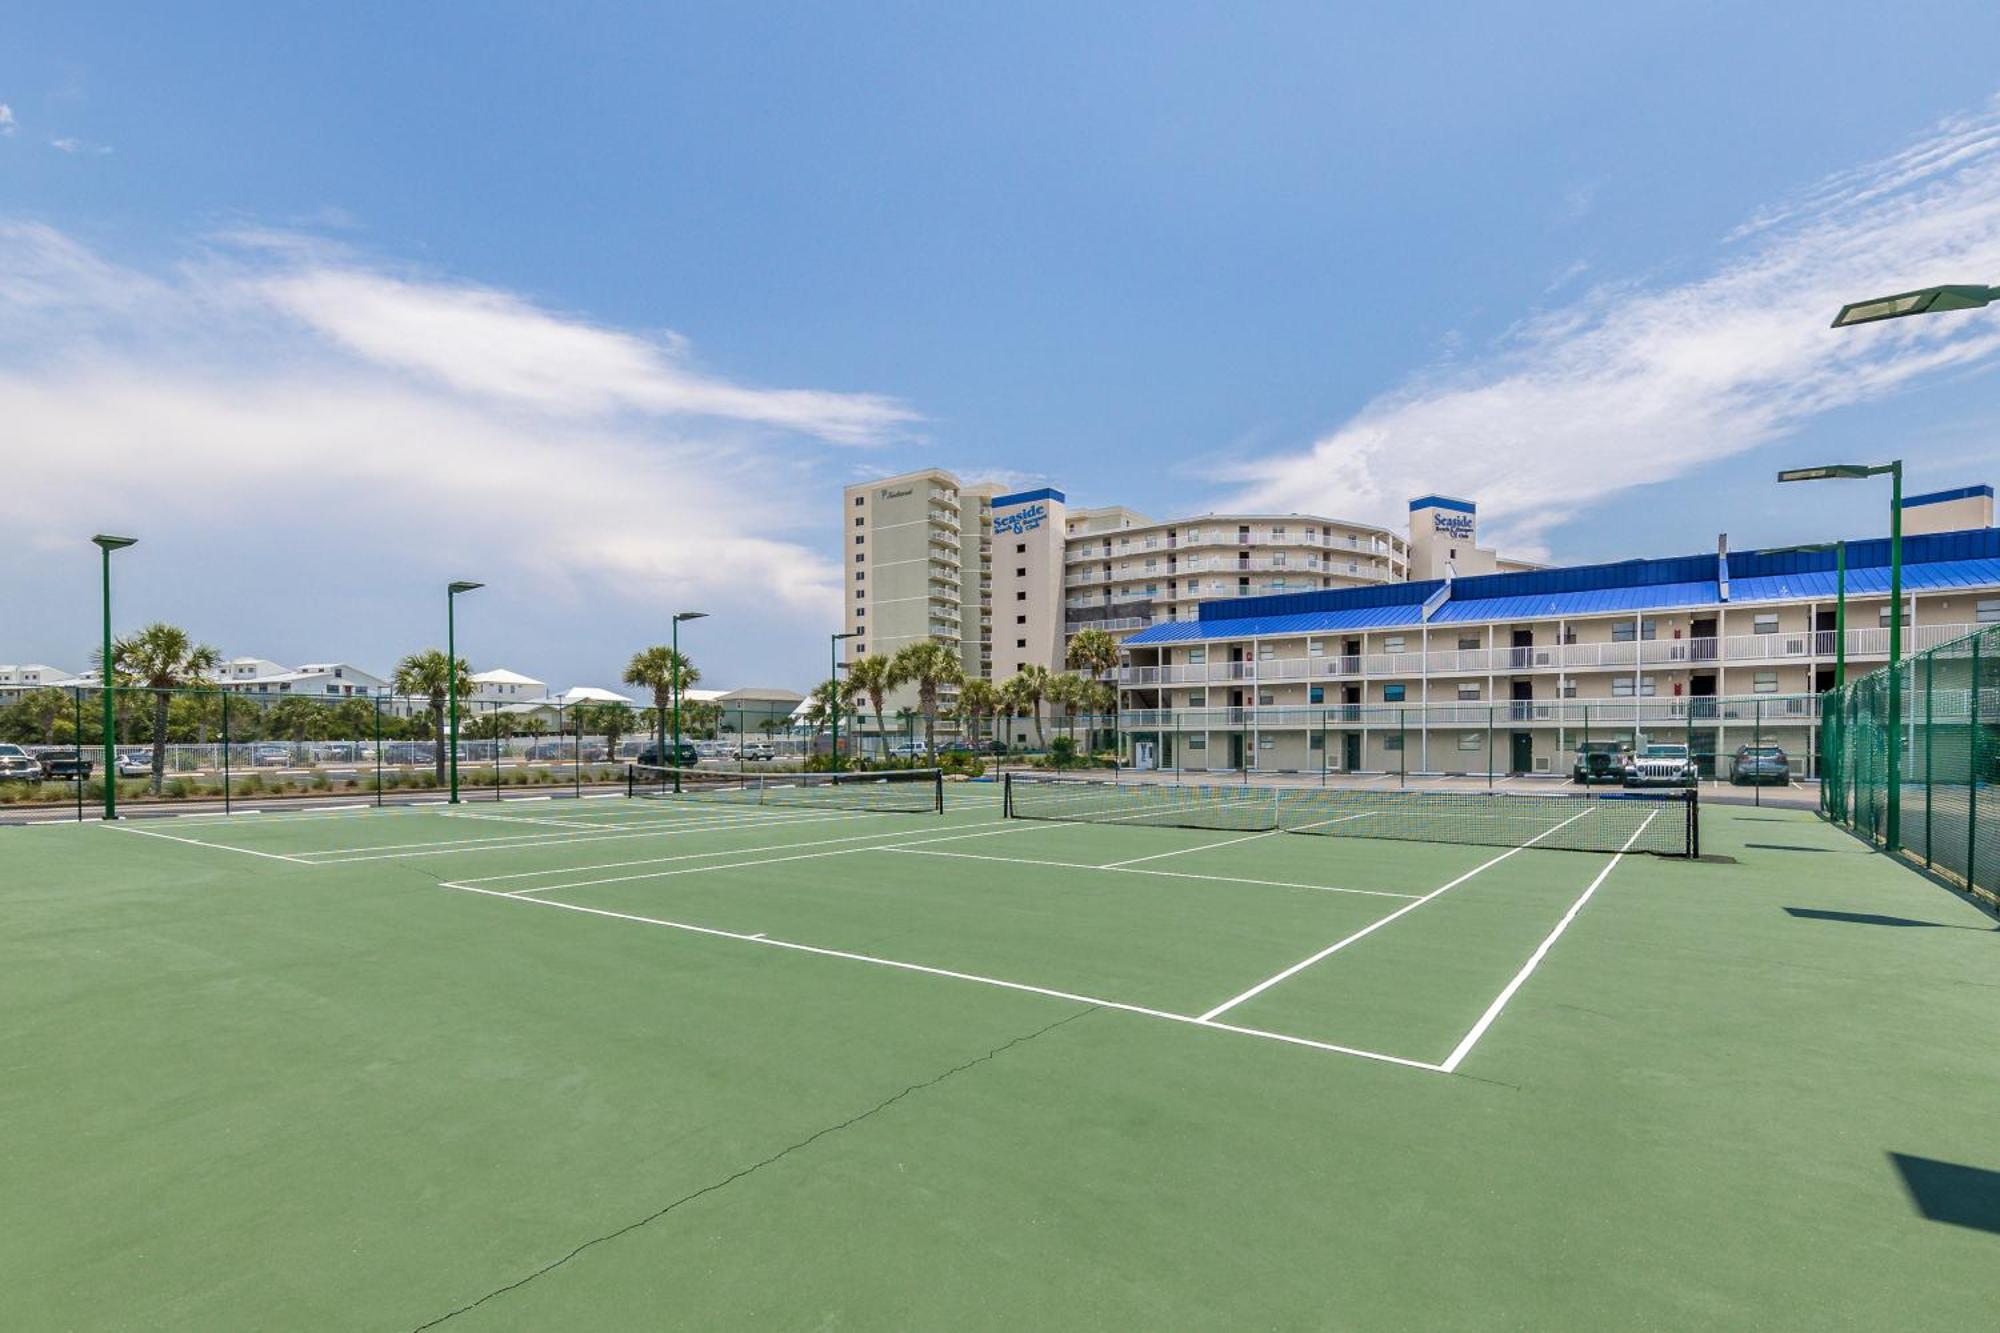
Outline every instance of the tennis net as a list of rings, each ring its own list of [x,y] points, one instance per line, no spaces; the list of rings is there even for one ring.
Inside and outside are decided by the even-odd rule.
[[[745,773],[634,764],[628,768],[628,795],[637,798],[659,798],[747,805],[809,806],[889,813],[939,813],[943,807],[942,775],[938,769],[893,770],[877,772],[807,773]]]
[[[1683,857],[1698,856],[1698,803],[1695,791],[1605,795],[1515,795],[1477,792],[1415,792],[1160,783],[1008,773],[1004,812],[1011,818],[1251,832],[1278,831],[1310,835],[1606,852],[1633,851]]]

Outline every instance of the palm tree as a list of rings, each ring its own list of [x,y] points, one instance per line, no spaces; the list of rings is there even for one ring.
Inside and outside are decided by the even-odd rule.
[[[622,702],[605,701],[580,703],[571,713],[579,740],[585,734],[602,734],[606,739],[606,758],[615,762],[619,741],[631,730],[634,718],[630,706]]]
[[[847,672],[848,688],[856,698],[866,698],[877,723],[878,740],[886,752],[887,746],[883,717],[887,694],[891,688],[890,677],[891,660],[885,655],[877,653],[863,656],[850,663]]]
[[[936,753],[935,736],[940,690],[944,686],[961,684],[965,679],[963,666],[955,645],[939,640],[921,640],[905,645],[891,660],[889,683],[892,688],[912,683],[917,687],[919,711],[924,715],[927,752],[934,758]]]
[[[1108,714],[1115,718],[1118,701],[1117,687],[1110,681],[1099,680],[1087,682],[1088,695],[1085,707],[1091,712],[1100,716]],[[1115,720],[1112,734],[1114,750],[1117,744]]]
[[[153,692],[151,784],[153,795],[160,794],[164,769],[170,691],[205,683],[222,661],[217,648],[195,643],[184,630],[158,621],[113,644],[112,661],[108,666],[115,684],[139,687]],[[106,781],[115,781],[116,774],[106,774]]]
[[[1074,743],[1075,722],[1078,711],[1083,708],[1091,683],[1082,676],[1070,673],[1060,673],[1051,675],[1047,687],[1048,701],[1061,710],[1065,734]]]
[[[981,719],[996,716],[1000,706],[999,692],[991,682],[984,679],[975,678],[966,680],[959,688],[958,711],[961,724],[967,728],[969,741],[976,745],[978,738],[978,727]]]
[[[447,738],[446,714],[448,694],[454,690],[461,699],[472,693],[471,673],[465,659],[450,660],[441,650],[427,649],[408,655],[398,662],[392,677],[392,688],[400,695],[426,697],[431,721],[431,733],[435,740],[435,774],[440,784],[446,780],[447,747],[456,743],[456,736]]]
[[[1078,632],[1070,641],[1067,652],[1067,663],[1071,668],[1085,672],[1095,681],[1102,683],[1118,668],[1121,658],[1119,643],[1109,632],[1096,628],[1086,628]],[[1111,687],[1109,711],[1112,720],[1113,744],[1116,748],[1118,696],[1115,684]]]
[[[1044,748],[1044,739],[1041,708],[1043,703],[1049,696],[1049,689],[1053,676],[1047,667],[1037,663],[1029,663],[1022,666],[1004,688],[1013,689],[1020,712],[1030,715],[1034,723],[1037,748]]]
[[[655,740],[660,763],[668,762],[665,755],[666,735],[675,693],[682,694],[702,678],[687,656],[669,647],[656,645],[634,653],[622,677],[623,682],[652,690],[655,719]]]

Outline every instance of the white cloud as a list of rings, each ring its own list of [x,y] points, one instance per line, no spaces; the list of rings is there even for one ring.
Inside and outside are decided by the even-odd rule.
[[[1489,535],[1521,548],[1591,501],[1634,486],[1674,478],[1788,433],[1821,412],[1891,394],[1921,376],[1989,361],[2000,351],[2000,321],[1974,316],[1901,320],[1841,332],[1827,325],[1843,300],[1941,282],[1983,280],[2000,273],[2000,100],[1979,111],[1949,120],[1902,153],[1826,180],[1794,201],[1760,215],[1732,236],[1724,258],[1707,276],[1673,286],[1603,285],[1524,322],[1488,355],[1418,379],[1375,402],[1307,449],[1259,459],[1230,474],[1240,486],[1230,503],[1259,509],[1325,511],[1391,521],[1409,496],[1433,489],[1479,497]]]
[[[556,596],[655,609],[669,597],[718,608],[730,605],[786,634],[788,621],[819,630],[839,617],[839,567],[819,550],[824,496],[848,450],[825,447],[873,441],[915,415],[876,395],[748,387],[686,367],[685,350],[540,309],[506,292],[408,277],[305,243],[283,250],[226,244],[167,273],[122,267],[47,225],[0,223],[0,419],[8,422],[7,484],[0,487],[0,526],[33,548],[73,547],[76,533],[142,514],[150,534],[204,534],[227,512],[239,560],[327,562],[348,578],[392,580],[452,549],[477,550],[497,575]]]
[[[66,154],[75,155],[84,154],[100,156],[112,154],[113,149],[108,146],[93,144],[78,138],[65,136],[51,139],[48,146]]]
[[[10,105],[0,101],[0,137],[12,137],[17,133],[18,125],[15,115]]]

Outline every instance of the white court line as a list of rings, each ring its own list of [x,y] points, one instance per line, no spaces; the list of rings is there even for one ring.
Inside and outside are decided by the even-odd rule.
[[[1324,892],[1414,900],[1416,894],[1291,882],[1153,869],[1142,869],[1125,865],[1108,866],[1089,863],[1072,863],[900,847],[888,847],[875,849],[903,854],[989,861],[1010,864],[1091,870],[1237,884],[1303,889]]]
[[[441,887],[633,923],[643,924],[825,957],[829,957],[1037,995],[1190,1025],[1282,1042],[1434,1073],[1445,1072],[1440,1066],[1423,1061],[1256,1029],[1212,1022],[1202,1018],[1094,996],[900,960],[772,938],[762,933],[750,934],[543,898],[535,898],[448,882]]]
[[[846,848],[693,867],[689,867],[631,875],[562,883],[511,891],[515,894],[538,893],[684,875],[867,852],[886,849],[876,845]],[[1015,825],[981,832],[955,834],[917,840],[900,846],[916,846],[928,843],[994,835],[1033,827],[1004,819],[992,822]]]
[[[337,858],[313,862],[317,864],[343,864],[418,855],[429,856],[492,850],[522,850],[576,844],[793,825],[851,818],[873,812],[844,812],[839,815],[816,817],[793,817],[692,822],[643,821],[633,824],[615,824],[570,834],[555,832],[458,839],[305,852],[301,856]]]
[[[592,865],[572,866],[457,879],[455,884],[487,884],[507,880],[609,869],[622,869],[636,866],[661,864],[713,857],[785,850],[905,836],[911,830],[885,830],[880,832],[751,847],[720,848],[707,851]],[[981,821],[989,824],[1005,821]]]
[[[1201,1015],[1202,1020],[1210,1020],[1354,943],[1495,865],[1592,812],[1593,807],[1587,807],[1521,845],[1513,847],[1399,909],[1267,979]]]
[[[172,841],[188,845],[310,866],[316,864],[296,857],[201,841],[133,827],[128,824],[114,822],[101,825],[120,832]]]
[[[570,828],[590,829],[602,826],[598,822],[581,820],[568,820],[523,816],[468,812],[453,812],[443,817],[456,819],[460,818],[518,824],[549,825]]]
[[[1106,864],[1099,869],[1117,869],[1159,859],[1212,849],[1273,836],[1283,830],[1274,829],[1203,844],[1194,847],[1182,848]]]
[[[1526,980],[1546,956],[1556,942],[1642,834],[1659,812],[1655,810],[1647,815],[1646,819],[1576,900],[1522,967],[1443,1062],[1440,1067],[1445,1072],[1453,1072],[1470,1052]]]
[[[1301,832],[1334,824],[1372,817],[1382,812],[1376,811],[1367,811],[1354,814],[1340,816],[1299,825],[1290,826],[1282,831]]]

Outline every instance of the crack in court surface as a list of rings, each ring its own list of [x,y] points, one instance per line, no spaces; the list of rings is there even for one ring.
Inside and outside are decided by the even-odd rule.
[[[1099,1011],[1102,1006],[1092,1005],[1039,1028],[1011,1039],[974,1058],[954,1066],[933,1077],[911,1085],[863,1111],[822,1128],[764,1158],[670,1202],[644,1216],[578,1244],[568,1252],[521,1277],[413,1328],[412,1333],[422,1333],[523,1287],[571,1262],[588,1250],[642,1229],[688,1203],[719,1191],[806,1148],[822,1138],[850,1128],[890,1108],[911,1095],[930,1088],[1072,1022]]]

